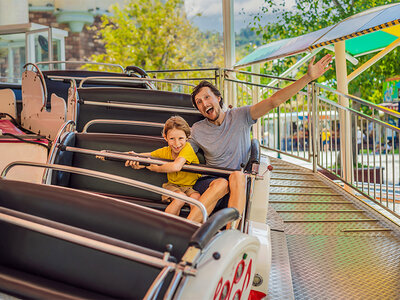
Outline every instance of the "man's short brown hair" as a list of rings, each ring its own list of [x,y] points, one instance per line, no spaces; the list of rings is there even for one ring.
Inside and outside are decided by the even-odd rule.
[[[191,94],[192,103],[195,108],[198,109],[195,99],[195,97],[200,91],[203,87],[208,87],[212,91],[215,96],[220,97],[221,97],[221,99],[219,103],[221,108],[223,107],[223,101],[221,93],[213,84],[207,81],[203,80],[194,88]]]

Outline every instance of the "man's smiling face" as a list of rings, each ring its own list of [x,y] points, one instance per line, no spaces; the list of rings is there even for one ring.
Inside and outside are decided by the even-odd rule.
[[[211,90],[209,87],[202,87],[195,97],[195,102],[200,113],[211,122],[216,123],[221,116],[222,111],[219,103],[221,99],[221,97],[217,97]]]

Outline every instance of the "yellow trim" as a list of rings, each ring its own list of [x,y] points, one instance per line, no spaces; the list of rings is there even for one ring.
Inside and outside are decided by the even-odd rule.
[[[400,24],[400,19],[393,21],[376,26],[375,27],[366,29],[359,32],[352,33],[339,38],[337,38],[310,46],[307,50],[312,50],[316,48],[324,46],[348,39],[352,38],[356,36],[359,36],[377,31],[382,30],[389,33],[400,37],[400,27],[397,25]],[[393,28],[393,34],[391,29],[388,28]]]
[[[349,82],[359,75],[386,55],[399,45],[400,45],[400,38],[397,39],[387,46],[377,54],[347,76],[347,82]]]
[[[400,25],[394,25],[396,26],[392,26],[388,28],[383,28],[385,29],[381,30],[387,33],[391,34],[395,36],[400,37]]]

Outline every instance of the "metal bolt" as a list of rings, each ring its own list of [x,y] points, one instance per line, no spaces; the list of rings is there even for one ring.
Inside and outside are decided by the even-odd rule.
[[[257,286],[256,287],[261,285],[263,282],[262,276],[258,274],[255,274],[253,281],[253,286]]]
[[[215,260],[219,260],[221,256],[219,252],[214,252],[212,255]]]

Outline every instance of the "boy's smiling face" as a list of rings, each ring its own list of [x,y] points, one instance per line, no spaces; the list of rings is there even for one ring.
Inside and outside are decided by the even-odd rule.
[[[173,154],[177,156],[183,148],[185,145],[187,141],[187,139],[186,135],[184,131],[180,129],[173,128],[173,129],[168,130],[167,134],[164,137],[172,151]]]

